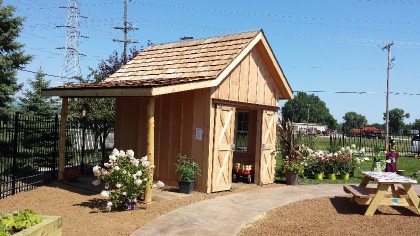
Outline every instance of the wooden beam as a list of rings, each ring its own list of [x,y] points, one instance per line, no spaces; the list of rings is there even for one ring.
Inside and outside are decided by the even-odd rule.
[[[279,107],[275,106],[263,105],[251,103],[240,102],[225,100],[213,98],[212,100],[214,104],[219,104],[237,107],[239,108],[256,110],[260,109],[274,111],[278,111],[279,109]]]
[[[62,105],[60,121],[60,130],[59,149],[58,172],[58,176],[59,180],[63,180],[64,178],[65,164],[66,141],[66,137],[67,119],[68,99],[67,97],[62,97]]]
[[[154,166],[154,118],[155,102],[155,98],[150,96],[147,109],[148,125],[147,124],[148,129],[147,142],[147,156],[151,166]],[[152,195],[153,173],[153,169],[155,168],[151,168],[149,175],[149,180],[146,186],[145,195],[144,199],[147,204],[152,202]]]

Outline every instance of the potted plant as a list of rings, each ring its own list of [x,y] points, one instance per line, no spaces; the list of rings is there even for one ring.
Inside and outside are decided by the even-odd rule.
[[[338,170],[339,170],[340,175],[343,180],[349,180],[349,176],[351,171],[352,171],[353,167],[350,161],[350,159],[344,156],[339,156],[338,160],[339,164]]]
[[[314,161],[310,167],[311,172],[314,174],[314,178],[317,180],[323,180],[324,166],[324,159],[319,157],[317,157]]]
[[[290,185],[295,185],[297,182],[298,175],[303,173],[303,167],[299,161],[300,153],[297,138],[294,134],[293,126],[290,120],[286,122],[284,121],[279,123],[278,129],[279,139],[280,137],[279,143],[281,147],[281,153],[283,153],[283,158],[282,156],[285,178],[286,176],[286,183]]]
[[[176,172],[179,176],[179,192],[189,194],[193,191],[195,183],[196,176],[200,174],[200,170],[198,164],[189,157],[186,155],[179,154],[178,157],[178,162],[176,165]]]
[[[106,212],[112,209],[132,210],[136,209],[137,198],[143,194],[150,176],[151,171],[153,171],[154,166],[150,164],[146,155],[140,159],[135,159],[133,150],[129,150],[126,152],[114,149],[109,157],[109,161],[104,164],[104,168],[97,166],[93,167],[93,174],[99,178],[93,182],[94,185],[98,185],[102,179],[104,181],[109,189],[106,189],[101,192],[102,197],[109,199],[105,208]]]

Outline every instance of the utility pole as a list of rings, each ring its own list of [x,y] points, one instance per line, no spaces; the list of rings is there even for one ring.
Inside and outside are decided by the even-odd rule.
[[[123,60],[123,64],[126,64],[128,59],[127,56],[127,45],[130,43],[138,43],[138,41],[129,40],[128,37],[128,32],[131,30],[138,30],[138,28],[135,28],[131,26],[131,22],[128,22],[127,11],[127,0],[124,0],[124,26],[122,27],[114,27],[114,29],[119,29],[123,30],[124,34],[124,40],[113,39],[114,42],[122,42],[124,43]]]
[[[393,44],[393,42],[386,44],[382,49],[382,50],[386,50],[388,51],[388,55],[387,74],[387,83],[386,102],[386,122],[385,141],[385,150],[388,151],[389,149],[389,92],[390,74],[390,70],[392,67],[392,61],[396,60],[394,59],[396,58],[391,58],[391,48]]]

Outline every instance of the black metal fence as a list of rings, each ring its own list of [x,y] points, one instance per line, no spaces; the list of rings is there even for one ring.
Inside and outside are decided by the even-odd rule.
[[[56,158],[58,151],[58,135],[59,127],[58,116],[52,117],[41,117],[27,116],[16,113],[14,116],[8,117],[0,122],[0,199],[21,191],[29,190],[41,185],[51,182],[56,174]]]
[[[57,179],[58,175],[58,155],[60,122],[58,114],[52,117],[30,116],[17,113],[13,116],[7,117],[0,121],[0,199],[14,194],[18,192],[30,190],[39,186],[45,185]],[[95,136],[89,125],[82,121],[81,122],[68,120],[67,125],[66,153],[65,164],[66,171],[71,169],[80,172],[82,175],[91,173],[92,166],[103,163],[106,155],[113,147],[113,132],[106,140],[100,135]]]

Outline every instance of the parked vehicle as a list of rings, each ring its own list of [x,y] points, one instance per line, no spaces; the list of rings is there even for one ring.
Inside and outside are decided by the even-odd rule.
[[[362,137],[371,138],[384,138],[384,132],[375,127],[371,126],[365,126],[361,131],[361,133]]]
[[[413,154],[414,152],[417,157],[418,157],[420,153],[420,135],[418,134],[414,136],[413,137],[411,141],[411,151]]]

